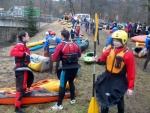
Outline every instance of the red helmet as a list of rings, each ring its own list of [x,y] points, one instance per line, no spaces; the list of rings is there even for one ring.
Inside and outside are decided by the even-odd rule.
[[[52,32],[51,30],[50,35],[56,35],[56,34],[53,30]]]
[[[113,30],[110,30],[110,34],[114,33],[113,32]]]
[[[53,30],[49,29],[48,32],[51,32]]]

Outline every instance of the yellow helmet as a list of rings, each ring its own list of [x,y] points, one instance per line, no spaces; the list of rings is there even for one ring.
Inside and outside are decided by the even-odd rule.
[[[126,44],[128,38],[128,34],[123,30],[118,30],[116,31],[112,34],[112,38],[115,39],[121,39],[122,40],[122,44]]]

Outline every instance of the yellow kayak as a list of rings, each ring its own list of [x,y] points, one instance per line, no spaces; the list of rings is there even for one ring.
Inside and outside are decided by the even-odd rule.
[[[59,91],[60,81],[56,79],[49,79],[45,80],[42,80],[34,84],[28,89],[26,91],[23,97],[21,102],[23,103],[21,104],[36,104],[48,102],[57,101],[58,99]],[[16,92],[16,88],[15,87],[11,87],[9,88],[0,88],[0,104],[14,104]],[[65,98],[70,98],[70,93],[67,89],[69,88],[68,82],[66,86],[66,91],[64,97]],[[77,95],[77,91],[75,91],[76,96]]]
[[[136,47],[140,46],[145,47],[145,43],[137,42],[136,43]]]
[[[71,28],[73,25],[70,23],[68,23],[67,26],[69,28]]]
[[[32,89],[32,88],[36,87],[40,87],[45,89],[49,91],[56,92],[60,91],[59,90],[60,82],[60,80],[56,79],[47,79],[45,80],[40,80],[39,82],[32,84],[32,85],[30,89],[31,91]],[[0,88],[0,92],[4,91],[9,92],[16,92],[16,88],[15,87],[12,87],[8,88]],[[69,85],[67,81],[66,88],[67,91],[69,89]]]
[[[44,44],[44,42],[47,40],[40,40],[40,41],[29,43],[28,42],[27,47],[31,47]]]
[[[49,79],[45,80],[42,80],[32,85],[33,86],[37,85],[35,86],[37,86],[38,83],[39,85],[39,87],[44,88],[47,90],[54,92],[59,92],[60,82],[60,80],[56,79]],[[69,89],[69,85],[67,81],[66,88],[67,91]],[[39,84],[40,82],[42,84]]]
[[[49,63],[49,57],[46,57],[35,54],[31,54],[31,61],[28,65],[28,67],[32,69],[33,70],[40,72],[42,72],[49,69],[49,65],[50,61]]]
[[[40,70],[42,66],[42,61],[37,63],[36,63],[32,61],[30,61],[32,62],[28,64],[28,67],[36,71],[40,71]]]

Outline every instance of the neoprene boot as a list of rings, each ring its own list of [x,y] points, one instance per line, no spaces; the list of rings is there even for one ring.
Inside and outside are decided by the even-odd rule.
[[[26,113],[24,112],[20,109],[21,108],[15,107],[15,108],[15,112],[18,113]]]
[[[124,113],[124,100],[123,96],[117,104],[118,112],[119,113]]]
[[[29,106],[25,105],[21,105],[20,108],[27,108]]]
[[[102,107],[101,105],[101,113],[108,113],[109,109],[108,107]]]

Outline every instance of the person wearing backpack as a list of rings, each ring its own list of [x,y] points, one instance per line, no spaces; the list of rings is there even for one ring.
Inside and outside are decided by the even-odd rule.
[[[128,34],[125,31],[121,30],[116,30],[112,35],[113,43],[113,47],[108,49],[103,53],[102,53],[101,57],[98,58],[97,56],[93,58],[99,65],[106,65],[106,71],[101,74],[97,77],[97,81],[95,83],[95,87],[96,95],[97,99],[101,106],[101,113],[108,113],[110,107],[117,105],[118,111],[118,113],[124,113],[124,95],[126,92],[128,96],[132,95],[133,93],[135,77],[135,64],[134,57],[133,53],[129,50],[129,48],[125,46],[126,43],[128,38]]]
[[[71,104],[75,104],[76,103],[75,96],[75,91],[74,80],[77,74],[78,70],[80,67],[80,65],[78,63],[78,58],[81,57],[81,51],[79,47],[76,43],[72,42],[69,39],[69,35],[70,37],[69,31],[68,31],[64,29],[61,32],[61,37],[63,41],[57,46],[55,51],[52,55],[52,57],[51,57],[53,62],[57,60],[60,56],[60,60],[62,61],[62,65],[57,72],[57,75],[60,80],[60,86],[58,99],[57,103],[53,106],[50,108],[53,110],[62,110],[63,108],[62,103],[65,93],[65,89],[67,81],[69,82],[71,98],[70,96],[70,102]]]
[[[44,44],[44,54],[46,57],[46,53],[47,53],[49,57],[50,63],[49,70],[50,68],[50,74],[52,74],[53,67],[53,63],[51,59],[51,55],[53,54],[55,50],[57,45],[61,42],[61,39],[55,36],[57,34],[55,32],[51,32],[51,37],[47,39],[45,43]],[[59,66],[59,58],[57,62],[56,61],[56,66],[55,73],[57,73],[57,70]]]
[[[34,76],[32,72],[28,67],[28,65],[30,62],[30,51],[28,47],[27,48],[26,44],[29,40],[30,37],[29,36],[27,32],[23,31],[21,31],[18,36],[18,38],[20,42],[15,45],[11,50],[10,52],[10,56],[14,57],[15,66],[14,71],[15,71],[16,83],[16,87],[15,102],[14,100],[15,106],[15,112],[18,113],[26,113],[24,112],[23,112],[21,108],[25,108],[26,107],[21,105],[22,97],[23,97],[25,93],[27,88],[29,89],[33,82],[34,78]]]

